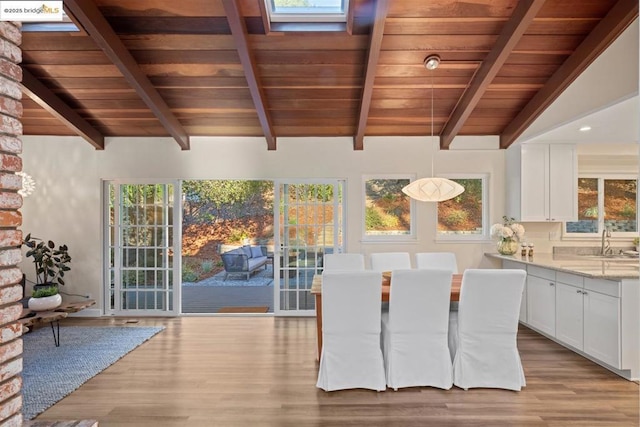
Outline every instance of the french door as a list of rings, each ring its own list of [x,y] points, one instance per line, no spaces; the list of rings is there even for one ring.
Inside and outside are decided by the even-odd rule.
[[[180,231],[180,186],[177,181],[158,183],[138,183],[110,181],[104,183],[106,236],[104,240],[106,256],[105,281],[106,314],[121,315],[161,315],[170,316],[179,314],[181,236]]]
[[[275,220],[274,245],[274,305],[276,315],[315,315],[315,297],[310,293],[313,276],[322,272],[324,254],[342,252],[344,248],[344,226],[345,210],[343,205],[344,181],[339,180],[305,181],[287,181],[274,182],[274,215]]]

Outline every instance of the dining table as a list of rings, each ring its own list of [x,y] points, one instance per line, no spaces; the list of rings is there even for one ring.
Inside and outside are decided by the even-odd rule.
[[[316,274],[313,278],[311,290],[311,294],[315,296],[316,325],[317,343],[317,359],[320,359],[322,348],[322,274]],[[451,296],[450,301],[455,302],[459,301],[461,282],[462,284],[462,274],[453,274],[451,285]],[[389,302],[390,287],[391,289],[390,278],[387,274],[382,274],[381,277],[382,282],[381,293],[381,302]]]

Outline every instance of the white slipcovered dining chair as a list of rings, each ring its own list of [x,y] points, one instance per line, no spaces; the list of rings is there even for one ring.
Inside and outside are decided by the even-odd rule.
[[[371,265],[371,269],[375,271],[383,272],[402,269],[411,269],[411,260],[408,252],[385,252],[383,253],[373,253],[370,255]]]
[[[454,385],[464,389],[479,387],[508,389],[518,391],[526,385],[525,376],[517,346],[518,319],[522,294],[526,277],[526,271],[511,269],[469,269],[464,272],[461,287],[458,312],[450,312],[449,344],[453,360]]]
[[[453,274],[458,274],[457,260],[455,253],[449,252],[424,252],[415,254],[416,268],[421,269],[444,269],[451,270]]]
[[[361,388],[384,391],[386,386],[380,334],[381,330],[381,316],[380,312],[382,279],[381,273],[370,271],[324,271],[322,277],[322,307],[323,323],[322,328],[323,344],[317,383],[317,387],[327,391],[355,388]]]
[[[448,344],[449,309],[452,273],[447,270],[424,269],[420,270],[392,270],[388,313],[382,313],[383,352],[387,385],[395,390],[402,387],[429,386],[450,390],[453,381],[451,361]]]
[[[357,253],[336,253],[332,254],[325,254],[323,261],[323,267],[324,271],[331,270],[365,270],[365,264],[364,255]]]

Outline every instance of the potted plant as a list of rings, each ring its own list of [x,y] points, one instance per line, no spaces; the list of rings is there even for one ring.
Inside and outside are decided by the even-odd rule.
[[[32,297],[29,299],[28,304],[29,309],[36,311],[42,311],[51,310],[61,305],[62,299],[59,293],[59,290],[57,286],[49,286],[43,288],[35,289],[32,294]]]
[[[639,251],[640,241],[640,237],[635,237],[633,240],[633,245],[635,246],[635,250],[638,251]]]
[[[71,258],[69,254],[67,245],[60,245],[56,250],[56,245],[52,240],[46,241],[33,237],[29,234],[23,239],[23,245],[28,248],[25,256],[32,259],[34,264],[36,275],[36,281],[34,288],[32,297],[29,301],[29,307],[32,307],[32,300],[48,298],[49,304],[37,304],[38,308],[33,310],[48,310],[56,307],[61,304],[61,297],[57,286],[66,284],[63,279],[65,272],[70,271],[69,263],[71,262]],[[57,300],[57,304],[52,307],[50,305]],[[39,308],[44,305],[47,308]]]

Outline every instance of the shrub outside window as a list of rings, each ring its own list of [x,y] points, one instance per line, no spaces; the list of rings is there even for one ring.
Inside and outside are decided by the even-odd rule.
[[[449,200],[438,202],[437,211],[437,240],[482,240],[489,239],[488,232],[488,174],[475,175],[451,175],[446,177],[462,185],[466,189],[463,193]]]
[[[578,177],[578,221],[565,222],[564,234],[571,237],[590,237],[597,236],[606,228],[620,237],[635,235],[637,231],[637,180],[631,177],[591,177]]]
[[[406,240],[415,238],[415,230],[413,212],[415,202],[402,192],[402,188],[410,183],[414,177],[407,175],[386,175],[382,176],[367,176],[363,177],[364,211],[364,221],[363,240]]]

